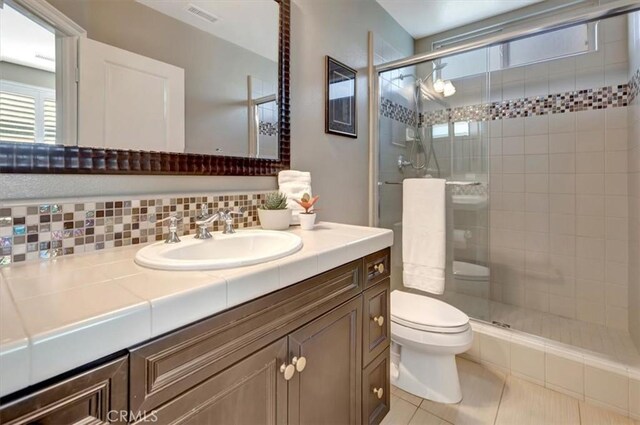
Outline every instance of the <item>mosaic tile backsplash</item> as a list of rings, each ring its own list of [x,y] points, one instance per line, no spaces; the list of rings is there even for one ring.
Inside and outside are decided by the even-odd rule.
[[[141,244],[148,242],[164,240],[168,234],[167,224],[157,222],[173,214],[183,217],[179,224],[179,235],[195,234],[195,221],[200,212],[202,204],[206,204],[212,213],[221,209],[237,210],[245,208],[244,215],[233,218],[236,228],[245,228],[259,225],[257,209],[264,201],[266,193],[254,194],[206,195],[191,197],[146,197],[137,199],[121,198],[108,201],[76,203],[53,203],[6,207],[0,207],[0,266],[26,261],[51,259],[56,257],[109,248]],[[221,225],[217,222],[212,225],[214,231],[221,230]]]

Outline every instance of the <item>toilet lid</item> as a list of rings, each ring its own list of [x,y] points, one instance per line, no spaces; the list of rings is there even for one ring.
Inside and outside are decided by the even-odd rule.
[[[468,328],[469,318],[466,314],[454,307],[446,303],[428,296],[394,290],[391,294],[391,313],[392,321],[412,328],[434,332],[451,333],[463,332]]]

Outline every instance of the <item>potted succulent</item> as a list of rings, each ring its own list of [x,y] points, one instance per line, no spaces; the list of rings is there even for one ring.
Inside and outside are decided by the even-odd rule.
[[[292,213],[291,209],[287,208],[287,197],[285,194],[278,192],[268,193],[264,204],[258,208],[258,212],[260,223],[263,229],[272,230],[282,230],[287,229],[290,225]]]
[[[293,200],[305,209],[305,212],[299,214],[301,228],[304,230],[312,230],[314,226],[316,217],[316,213],[312,210],[314,205],[318,200],[320,196],[311,197],[308,193],[304,193],[303,197],[299,200]]]

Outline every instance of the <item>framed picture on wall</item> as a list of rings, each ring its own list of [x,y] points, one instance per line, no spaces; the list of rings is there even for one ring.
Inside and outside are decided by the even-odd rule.
[[[328,56],[326,58],[326,76],[327,80],[326,84],[325,117],[325,129],[326,133],[334,134],[353,138],[357,138],[356,85],[356,77],[357,71]]]

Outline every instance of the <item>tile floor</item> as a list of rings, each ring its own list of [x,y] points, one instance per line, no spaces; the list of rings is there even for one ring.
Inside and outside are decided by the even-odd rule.
[[[490,323],[496,321],[509,324],[513,329],[553,340],[604,355],[629,366],[640,367],[640,356],[628,332],[578,320],[561,317],[556,315],[458,293],[446,292],[442,299],[463,311],[471,317]]]
[[[483,366],[464,359],[457,358],[463,395],[463,399],[459,404],[449,405],[431,402],[392,387],[391,410],[381,423],[385,425],[459,425],[474,424],[521,425],[640,425],[640,422],[588,404],[568,396]]]

